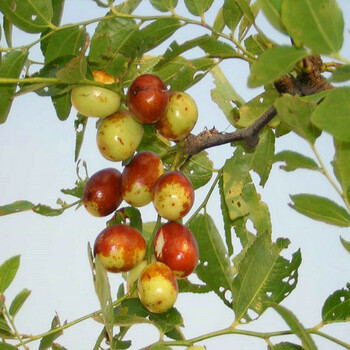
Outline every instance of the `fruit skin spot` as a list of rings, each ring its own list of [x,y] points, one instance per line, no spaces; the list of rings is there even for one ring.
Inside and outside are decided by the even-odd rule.
[[[146,250],[146,243],[141,233],[134,228],[130,226],[122,224],[118,224],[107,227],[97,237],[94,246],[94,256],[98,255],[106,270],[112,272],[125,272],[130,270],[143,260]]]

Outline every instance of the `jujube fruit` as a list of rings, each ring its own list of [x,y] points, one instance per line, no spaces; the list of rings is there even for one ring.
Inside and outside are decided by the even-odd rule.
[[[179,141],[186,137],[191,131],[195,125],[197,121],[198,117],[198,110],[195,102],[190,95],[184,92],[177,91],[170,94],[169,99],[168,105],[166,111],[164,115],[156,124],[156,128],[159,133],[163,136],[170,140]]]
[[[198,247],[196,239],[190,230],[185,226],[177,222],[168,222],[160,227],[156,233],[153,243],[154,251],[156,259],[170,267],[174,274],[178,278],[184,278],[191,274],[197,265],[198,261]]]
[[[166,265],[160,262],[155,262],[147,265],[143,270],[138,281],[138,294],[141,302],[150,312],[157,313],[162,313],[168,311],[175,303],[178,293],[178,287],[176,278],[170,268]]]
[[[94,255],[97,256],[107,271],[114,272],[125,272],[130,270],[142,261],[145,255],[146,249],[146,244],[144,239],[140,232],[131,226],[124,224],[116,224],[105,228],[97,237],[94,244]]]
[[[82,202],[87,211],[94,216],[101,217],[108,215],[117,209],[123,200],[121,193],[121,173],[117,169],[111,168],[106,168],[97,172],[91,176],[85,185],[82,197]]]
[[[168,91],[166,86],[162,79],[155,75],[151,74],[143,74],[134,80],[129,88],[127,96],[127,101],[128,107],[133,114],[137,121],[143,124],[149,124],[157,122],[164,114],[168,103]]]
[[[142,125],[135,120],[129,111],[120,111],[103,119],[98,128],[97,137],[97,143],[100,153],[107,159],[113,161],[121,161],[130,157],[139,145],[142,139],[144,131]]]
[[[140,207],[152,202],[152,194],[154,185],[157,180],[163,173],[163,164],[160,158],[156,153],[149,151],[143,151],[136,154],[132,159],[129,164],[126,165],[122,173],[121,184],[121,190],[123,198],[126,202],[135,207]]]
[[[194,202],[194,192],[192,184],[188,178],[180,171],[174,170],[165,173],[160,177],[159,177],[154,186],[153,191],[153,205],[160,216],[171,221],[175,221],[180,219],[188,213],[192,207]]]
[[[103,118],[114,113],[119,109],[121,98],[119,94],[111,90],[99,86],[87,85],[82,85],[72,89],[71,94],[71,102],[80,114],[90,117],[96,117]],[[112,76],[100,71],[93,72],[95,81],[106,84],[110,84],[115,82],[115,80]]]

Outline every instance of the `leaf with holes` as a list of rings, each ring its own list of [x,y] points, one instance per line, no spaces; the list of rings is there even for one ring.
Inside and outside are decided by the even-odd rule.
[[[205,215],[199,214],[191,221],[188,227],[193,233],[198,243],[200,261],[196,268],[195,272],[200,279],[213,291],[219,296],[228,307],[231,307],[231,296],[227,293],[231,293],[231,286],[233,278],[232,268],[226,248],[212,218],[206,214]]]
[[[314,144],[316,138],[320,135],[320,131],[311,123],[311,118],[312,113],[316,110],[316,103],[312,101],[303,101],[299,96],[293,96],[286,94],[280,98],[275,101],[274,105],[277,110],[278,116],[286,125],[300,136]]]
[[[297,62],[308,54],[306,50],[302,48],[297,48],[293,46],[277,46],[263,52],[259,57],[259,60],[254,62],[251,66],[250,75],[248,79],[248,87],[256,87],[272,83],[282,76],[292,71]]]
[[[53,16],[53,10],[51,0],[29,0],[25,1],[21,0],[0,0],[0,11],[4,13],[8,20],[16,26],[24,31],[31,33],[38,33],[42,32],[51,25],[51,21]],[[15,12],[13,9],[15,6]]]
[[[335,0],[284,0],[281,7],[282,21],[289,34],[294,40],[294,42],[302,44],[309,47],[314,53],[325,54],[336,53],[341,49],[343,42],[344,21],[342,12]]]
[[[245,103],[244,102],[243,98],[238,94],[221,70],[219,66],[215,66],[211,71],[214,81],[215,87],[211,91],[211,97],[212,99],[224,113],[227,119],[231,124],[235,125],[237,114],[232,105],[234,103],[239,106]]]
[[[297,152],[289,151],[283,151],[278,153],[277,153],[274,158],[274,162],[284,162],[284,165],[281,165],[280,168],[288,172],[298,169],[320,170],[320,169],[316,162],[311,158],[305,156]]]
[[[322,319],[324,323],[345,322],[350,321],[350,284],[349,282],[345,288],[336,291],[331,295],[326,300],[322,309]]]
[[[280,256],[281,251],[289,246],[289,241],[286,239],[279,238],[276,243],[272,243],[270,234],[268,232],[259,235],[246,251],[246,252],[238,267],[238,272],[234,279],[232,286],[234,303],[235,319],[235,323],[244,323],[249,322],[260,315],[267,309],[263,302],[268,300],[273,301],[280,302],[295,288],[297,281],[297,270],[301,262],[300,252],[295,253],[291,261]]]

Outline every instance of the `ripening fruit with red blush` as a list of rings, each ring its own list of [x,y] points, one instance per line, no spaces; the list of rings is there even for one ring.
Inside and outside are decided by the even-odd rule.
[[[96,117],[103,118],[116,112],[119,108],[121,99],[120,95],[113,91],[100,86],[86,85],[82,85],[72,89],[71,94],[71,102],[80,114],[90,117]],[[101,71],[94,71],[93,76],[95,81],[100,83],[107,84],[115,83],[115,78]]]
[[[122,161],[130,157],[135,151],[142,139],[144,131],[142,125],[135,120],[129,111],[120,111],[103,119],[98,128],[97,137],[97,145],[102,156],[111,161]]]
[[[167,107],[169,97],[167,87],[161,78],[152,74],[143,74],[134,80],[128,91],[127,99],[128,107],[133,114],[137,121],[143,124],[151,124],[157,122],[164,114]]]
[[[99,217],[107,216],[117,209],[123,200],[121,192],[121,173],[117,169],[111,168],[107,168],[99,171],[92,175],[87,182],[84,188],[82,198],[82,202],[87,211],[94,216]]]
[[[176,278],[170,268],[166,265],[160,262],[155,262],[147,265],[143,270],[138,281],[138,294],[141,302],[151,313],[162,313],[167,311],[173,307],[177,298],[178,292],[178,287]]]
[[[154,185],[157,180],[163,173],[163,164],[160,158],[156,153],[149,151],[143,151],[136,154],[132,159],[129,164],[124,167],[121,180],[121,190],[123,198],[126,202],[134,207],[140,207],[152,202],[152,193]]]
[[[191,181],[180,171],[175,170],[164,173],[156,182],[153,189],[153,205],[160,216],[170,221],[175,221],[180,219],[188,213],[192,207],[194,202],[194,190]]]
[[[184,92],[177,91],[170,94],[169,99],[168,106],[166,111],[163,117],[157,122],[156,127],[157,131],[164,137],[170,140],[179,141],[186,137],[191,131],[195,125],[197,121],[198,117],[198,111],[196,103],[190,95]]]
[[[115,225],[109,226],[102,231],[97,237],[94,244],[94,256],[98,256],[100,261],[107,271],[114,272],[125,272],[132,269],[143,260],[146,250],[146,244],[144,239],[140,232],[131,226],[123,224],[117,224]]]
[[[157,260],[169,266],[177,278],[184,278],[191,274],[197,265],[199,255],[197,242],[192,232],[185,226],[177,222],[168,222],[160,227],[155,236],[153,243],[155,256]]]

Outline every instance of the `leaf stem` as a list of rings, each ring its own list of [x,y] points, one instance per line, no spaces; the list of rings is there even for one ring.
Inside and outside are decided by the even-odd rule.
[[[25,349],[28,350],[27,345],[26,347],[25,343],[22,338],[18,331],[13,319],[10,314],[5,304],[3,304],[3,310],[6,317],[9,321],[12,327],[16,337],[19,341],[21,346]]]

